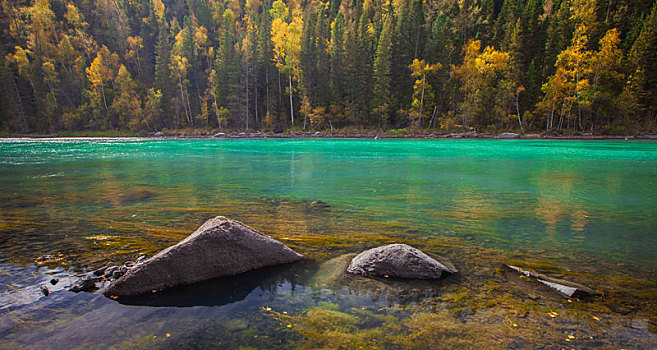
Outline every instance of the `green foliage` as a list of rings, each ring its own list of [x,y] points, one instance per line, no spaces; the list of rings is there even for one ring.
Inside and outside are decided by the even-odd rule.
[[[45,0],[16,1],[0,0],[0,54],[1,60],[0,129],[21,132],[53,132],[65,130],[157,130],[187,127],[253,129],[293,126],[296,113],[312,128],[403,128],[412,124],[417,128],[434,128],[444,123],[450,129],[457,123],[476,129],[573,132],[654,131],[657,123],[657,6],[652,2],[604,2],[593,0],[466,1],[454,0],[431,2],[418,0],[343,2],[250,0],[245,2],[208,0],[102,2]],[[485,69],[471,64],[486,52],[472,53],[471,42],[509,56],[503,69]],[[439,64],[443,67],[420,78],[412,76],[411,65],[415,60]]]
[[[386,134],[391,135],[398,136],[406,134],[408,130],[406,129],[390,129],[386,131]]]

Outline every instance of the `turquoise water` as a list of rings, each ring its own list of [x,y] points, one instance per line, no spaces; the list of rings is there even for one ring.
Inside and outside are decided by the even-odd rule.
[[[260,213],[249,203],[261,199],[321,200],[330,204],[335,216],[356,218],[373,223],[392,224],[406,229],[430,234],[484,237],[510,249],[513,245],[529,247],[555,242],[576,250],[583,249],[613,254],[657,266],[657,142],[442,140],[438,141],[376,140],[125,140],[103,139],[99,140],[5,141],[0,144],[0,195],[4,200],[4,218],[12,218],[16,207],[31,222],[64,225],[67,237],[89,234],[90,227],[70,227],[67,220],[82,226],[94,224],[87,221],[127,220],[123,209],[134,207],[138,221],[193,229],[202,222],[184,222],[180,220],[196,209],[247,218]],[[148,199],[131,201],[130,192],[147,192]],[[41,242],[30,240],[38,250]],[[224,207],[235,202],[241,207]],[[12,249],[3,243],[0,250]],[[44,247],[44,255],[53,247]]]
[[[317,288],[310,288],[319,263],[386,242],[405,241],[450,258],[460,267],[471,268],[472,257],[491,256],[490,261],[505,259],[533,259],[552,264],[596,283],[592,276],[613,266],[632,266],[637,280],[647,282],[657,266],[657,141],[443,140],[408,140],[130,139],[59,139],[41,140],[7,139],[0,141],[0,256],[7,272],[8,276],[80,272],[150,254],[179,241],[210,217],[222,215],[238,219],[281,240],[315,261],[300,275],[308,274],[294,307],[289,303],[290,275],[282,272],[278,281],[247,290],[248,297],[209,302],[212,306],[196,306],[216,319],[231,323],[233,313],[225,309],[227,304],[246,315],[270,302],[301,312],[323,301],[337,304],[342,311],[364,305],[376,308],[396,302],[372,301],[372,287],[354,299],[338,297],[353,294],[341,286],[329,290],[328,295],[314,300]],[[91,308],[89,298],[107,308],[130,308],[97,296],[65,297],[70,293],[61,290],[62,307],[69,303],[73,312]],[[304,333],[277,333],[278,320],[266,326],[271,338],[301,340]],[[62,270],[38,270],[33,264],[37,257],[48,254]],[[137,307],[143,320],[163,318],[169,326],[173,316],[154,316],[151,308]],[[27,277],[4,277],[4,283],[28,287]],[[21,332],[0,322],[0,331],[20,339]],[[260,335],[260,326],[244,326],[240,321],[231,334],[253,329]],[[184,316],[172,311],[174,316],[189,321],[199,315],[185,308]],[[199,328],[184,324],[189,339],[197,339]],[[315,209],[310,203],[317,200],[330,204],[330,210]],[[229,347],[257,339],[239,335]],[[138,321],[119,318],[104,321],[109,324]],[[464,273],[464,280],[477,285],[477,280]],[[19,308],[20,315],[39,317]],[[146,341],[131,333],[131,341]],[[271,317],[260,315],[260,321],[266,323]],[[248,293],[259,288],[260,297]],[[208,338],[227,336],[221,332]]]

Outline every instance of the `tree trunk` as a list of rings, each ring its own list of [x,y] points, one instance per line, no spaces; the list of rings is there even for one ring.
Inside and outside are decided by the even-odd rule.
[[[197,96],[199,103],[199,109],[202,109],[203,103],[203,99],[201,95],[198,83],[198,79],[194,79],[196,88]],[[191,104],[190,107],[190,113],[192,112],[191,109]],[[197,74],[193,75],[196,76],[196,75]]]
[[[26,132],[27,130],[27,122],[20,93],[14,78],[12,77],[11,79],[15,90],[18,103],[20,109],[18,114],[21,127],[21,131]]]
[[[432,128],[436,127],[435,126],[435,122],[437,113],[437,104],[436,104],[433,111],[432,115],[432,119],[431,119],[429,127]]]
[[[281,78],[281,74],[279,70],[278,74],[279,100],[278,108],[279,110],[279,117],[282,121],[282,114],[281,116],[282,110],[282,91]]]
[[[52,94],[54,100],[57,106],[59,107],[59,104],[55,94],[54,87],[51,82],[48,82],[48,85]]]
[[[101,82],[101,93],[103,100],[105,109],[107,113],[107,123],[109,126],[110,119],[110,112],[106,101],[106,97],[104,91],[104,86]]]
[[[137,66],[138,76],[142,76],[141,75],[140,60],[138,51],[140,50],[136,49],[135,51],[137,60]]]
[[[245,97],[246,95],[245,104],[245,131],[248,131],[249,123],[249,98],[248,73],[248,57],[245,64]]]
[[[188,113],[188,120],[189,124],[193,126],[194,125],[192,112],[191,109],[191,105],[189,101],[189,95],[188,90],[185,86],[185,95]]]
[[[517,95],[515,99],[515,103],[518,120],[520,127],[521,131],[524,132],[524,129],[522,124],[521,117],[519,111],[519,96]]]
[[[186,117],[186,119],[189,123],[190,117],[188,111],[185,105],[185,101],[186,101],[184,92],[183,87],[182,80],[179,76],[179,84],[181,95],[181,103],[183,107]]]
[[[258,130],[258,89],[257,76],[258,74],[257,67],[254,67],[254,97],[255,113],[254,128]]]
[[[219,121],[219,108],[217,103],[216,92],[216,78],[214,78],[213,80],[212,78],[211,94],[213,99],[213,103],[215,111],[215,120],[211,122],[210,117],[208,112],[208,125],[212,127],[216,126],[217,124],[220,128]]]
[[[290,105],[290,109],[291,121],[293,127],[294,125],[294,121],[293,102],[293,97],[291,73],[288,74],[289,80],[289,93]]]
[[[269,81],[268,66],[266,66],[265,73],[266,73],[265,78],[266,76],[266,110],[267,114],[270,114],[270,109],[269,90]]]
[[[425,89],[425,76],[423,73],[423,77],[422,82],[423,83],[422,88],[420,106],[418,122],[418,126],[421,127],[422,125],[423,107],[423,101]]]

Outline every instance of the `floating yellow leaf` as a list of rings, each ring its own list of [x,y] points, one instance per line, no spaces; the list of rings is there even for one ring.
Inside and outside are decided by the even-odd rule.
[[[292,328],[292,325],[291,324],[287,324],[287,328]]]
[[[513,327],[518,327],[518,325],[514,323],[513,324],[512,323]]]
[[[595,316],[592,316],[593,319],[597,321],[600,321],[600,318]]]
[[[555,318],[560,315],[556,312],[549,312],[546,314],[552,318]]]
[[[166,337],[169,338],[171,336],[170,333],[166,333]]]
[[[570,339],[573,339],[576,338],[572,335],[568,335],[569,340]]]

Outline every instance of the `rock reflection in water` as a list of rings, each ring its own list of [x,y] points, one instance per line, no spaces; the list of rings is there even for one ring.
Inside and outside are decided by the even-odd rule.
[[[353,254],[349,254],[324,262],[306,261],[260,269],[234,277],[217,279],[136,298],[122,299],[118,302],[105,297],[98,293],[73,293],[64,289],[0,310],[0,334],[4,340],[0,344],[20,348],[65,348],[70,347],[119,348],[134,348],[136,344],[146,344],[152,348],[166,348],[187,347],[193,344],[231,348],[242,346],[255,346],[259,348],[281,347],[283,343],[292,341],[298,337],[271,318],[263,317],[263,308],[285,311],[292,315],[300,315],[306,310],[327,301],[337,303],[345,309],[366,307],[373,310],[395,305],[403,306],[431,298],[439,293],[444,281],[430,282],[410,282],[379,280],[346,274],[344,271]],[[41,277],[29,281],[26,275],[10,277],[15,284],[33,291],[38,296],[38,286],[52,276],[44,271],[26,271]],[[256,331],[265,336],[254,338],[252,333]],[[168,333],[172,333],[171,340],[163,336]],[[3,265],[7,271],[11,265]]]
[[[241,301],[258,288],[272,294],[276,294],[278,286],[288,283],[293,291],[299,286],[306,286],[312,273],[316,268],[316,264],[309,262],[294,263],[267,267],[251,271],[235,276],[214,279],[188,285],[175,287],[149,294],[136,296],[122,297],[117,299],[121,304],[166,307],[218,306]]]
[[[438,281],[404,280],[380,278],[370,278],[345,273],[349,262],[356,254],[346,254],[322,263],[307,261],[262,268],[235,276],[215,279],[184,286],[175,287],[145,295],[117,298],[120,304],[162,307],[221,306],[245,300],[251,293],[259,290],[271,294],[279,294],[279,288],[285,286],[291,295],[298,293],[303,289],[308,288],[316,295],[323,290],[335,295],[343,294],[363,297],[389,305],[397,304],[402,305],[419,302],[439,296],[440,286],[446,282]]]

